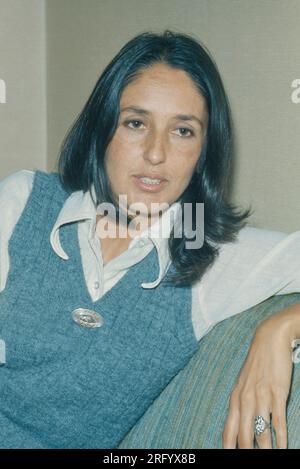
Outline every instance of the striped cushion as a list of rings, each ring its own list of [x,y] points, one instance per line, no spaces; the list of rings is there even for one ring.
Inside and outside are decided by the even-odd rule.
[[[220,322],[202,339],[199,350],[184,369],[174,378],[142,417],[121,442],[118,448],[222,448],[222,433],[228,409],[228,401],[239,372],[243,364],[257,326],[261,321],[291,304],[300,301],[300,293],[285,295],[276,295],[244,312]],[[287,412],[289,439],[289,448],[300,448],[300,364],[295,364]]]

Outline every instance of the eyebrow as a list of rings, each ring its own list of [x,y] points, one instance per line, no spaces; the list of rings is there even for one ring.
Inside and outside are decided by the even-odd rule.
[[[204,126],[203,122],[200,119],[194,115],[186,114],[179,114],[173,117],[185,121],[189,121],[193,120],[198,122],[202,129]],[[136,114],[144,115],[148,115],[151,113],[150,112],[137,106],[126,106],[128,107],[121,108],[120,112],[132,111],[138,113]]]

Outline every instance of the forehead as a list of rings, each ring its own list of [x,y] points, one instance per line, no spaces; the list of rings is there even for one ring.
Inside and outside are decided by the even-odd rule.
[[[159,106],[163,109],[166,105],[174,109],[174,112],[182,111],[203,113],[206,108],[204,97],[201,94],[196,85],[187,73],[183,70],[172,68],[164,64],[156,64],[139,72],[138,76],[133,79],[133,81],[128,84],[123,91],[120,102],[121,106],[131,105],[133,104],[147,106],[150,110],[152,106]]]

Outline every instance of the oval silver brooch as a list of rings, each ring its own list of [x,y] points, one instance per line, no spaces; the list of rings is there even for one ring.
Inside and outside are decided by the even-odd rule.
[[[75,309],[72,313],[72,316],[75,322],[81,326],[84,327],[91,328],[95,328],[100,327],[104,324],[104,320],[102,316],[98,313],[94,311],[87,309],[81,308],[77,308],[79,309]]]

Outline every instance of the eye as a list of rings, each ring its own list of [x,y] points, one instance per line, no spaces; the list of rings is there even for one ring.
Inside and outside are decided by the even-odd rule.
[[[130,120],[126,120],[124,123],[124,125],[132,129],[140,129],[142,125],[144,125],[145,124],[141,121],[136,119],[132,119]]]
[[[179,131],[179,136],[186,138],[186,137],[190,137],[194,136],[194,133],[191,129],[187,128],[183,128],[185,127],[176,129],[176,131]]]

